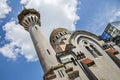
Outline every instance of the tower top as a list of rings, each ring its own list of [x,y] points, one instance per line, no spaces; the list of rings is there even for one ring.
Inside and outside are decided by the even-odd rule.
[[[40,13],[34,9],[30,9],[24,8],[18,16],[19,24],[23,26],[24,26],[24,27],[27,31],[28,28],[26,27],[30,27],[28,26],[32,24],[30,23],[35,23],[36,25],[36,23],[40,24],[40,20],[39,22],[40,18]]]
[[[34,9],[28,9],[24,8],[23,10],[18,16],[19,23],[21,24],[22,19],[27,15],[29,14],[33,14],[36,15],[40,20],[40,13],[38,12]]]

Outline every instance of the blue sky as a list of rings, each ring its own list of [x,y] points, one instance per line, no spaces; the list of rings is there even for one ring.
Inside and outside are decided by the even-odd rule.
[[[43,0],[1,0],[0,3],[1,7],[0,8],[0,54],[0,80],[42,80],[43,76],[43,73],[34,48],[28,32],[26,32],[23,28],[23,27],[18,24],[17,16],[19,12],[23,9],[22,5],[25,5],[25,7],[30,8],[34,8],[41,13],[41,17],[42,29],[46,35],[47,38],[49,39],[50,32],[54,29],[58,27],[63,27],[69,29],[70,31],[74,31],[75,29],[84,30],[94,33],[98,35],[102,34],[103,31],[107,24],[110,22],[116,21],[120,21],[120,0]]]

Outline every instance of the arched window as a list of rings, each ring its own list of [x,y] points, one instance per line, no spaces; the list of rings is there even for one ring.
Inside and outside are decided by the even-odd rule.
[[[90,52],[92,52],[92,50],[87,46],[84,47]]]
[[[27,25],[24,21],[23,24],[23,25],[27,27]]]
[[[65,34],[68,34],[66,33],[68,32],[64,31]]]
[[[58,39],[58,36],[56,34],[56,39]]]
[[[60,32],[60,36],[63,36],[62,32],[61,34]]]
[[[53,43],[55,43],[55,40],[53,40]]]
[[[28,16],[28,21],[31,22],[30,18]]]
[[[28,25],[30,23],[25,19],[25,21]]]
[[[37,21],[37,17],[34,17],[35,21],[36,23]]]
[[[84,44],[88,44],[85,40]]]
[[[34,23],[33,17],[32,15],[31,18]]]
[[[85,40],[82,41],[82,42],[87,45],[89,43]]]
[[[90,52],[92,56],[96,58],[97,56],[93,51],[92,49],[91,49],[87,46],[84,47]]]
[[[81,59],[85,58],[85,56],[83,52],[80,51],[76,53],[78,54],[76,55],[77,57],[77,59]]]
[[[38,30],[37,26],[35,26],[35,29]]]
[[[72,61],[75,66],[77,66],[77,64],[74,59],[75,58],[71,58]]]
[[[89,46],[95,51],[97,55],[102,56],[102,54],[92,45]]]

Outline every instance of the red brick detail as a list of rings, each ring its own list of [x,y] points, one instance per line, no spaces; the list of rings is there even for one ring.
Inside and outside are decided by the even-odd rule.
[[[91,66],[95,64],[94,61],[88,58],[85,58],[85,59],[81,61],[83,63],[87,65],[87,66]]]
[[[64,71],[67,73],[73,71],[73,67],[69,67],[71,68],[68,68]]]
[[[110,48],[110,49],[105,50],[105,52],[113,54],[117,54],[119,52],[117,50],[113,49]]]
[[[47,75],[45,80],[50,80],[57,77],[56,76],[55,74],[49,74]]]
[[[69,78],[72,80],[78,77],[79,77],[79,71],[78,70],[74,70],[74,71],[68,73]]]

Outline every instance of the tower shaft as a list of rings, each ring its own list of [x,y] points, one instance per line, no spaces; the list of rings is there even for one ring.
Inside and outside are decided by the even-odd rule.
[[[30,34],[35,47],[37,53],[41,64],[43,69],[46,74],[47,70],[48,72],[49,70],[52,66],[57,64],[57,61],[55,56],[55,52],[51,46],[48,42],[41,30],[39,25],[32,25],[34,26],[30,26],[29,29]]]
[[[58,64],[57,60],[55,56],[56,53],[55,52],[50,44],[45,37],[46,36],[42,33],[40,25],[41,25],[40,22],[40,13],[33,9],[24,9],[18,16],[19,22],[24,28],[26,30],[29,32],[31,37],[37,53],[39,59],[42,67],[45,74],[49,72],[51,69],[51,67],[57,64]]]

